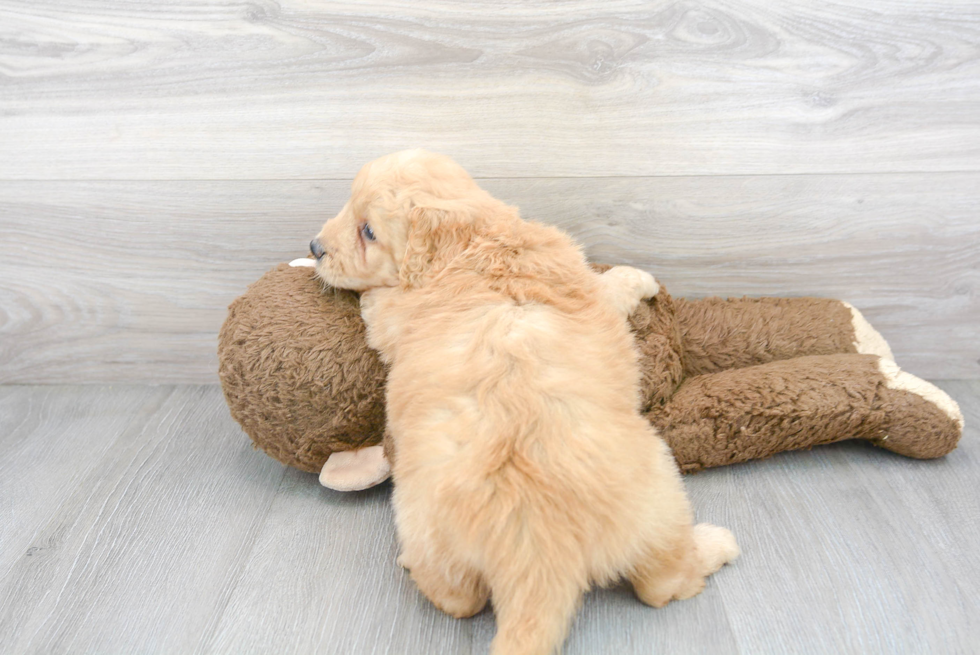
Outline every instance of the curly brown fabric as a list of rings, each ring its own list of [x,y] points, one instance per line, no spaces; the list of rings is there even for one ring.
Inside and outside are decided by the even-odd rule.
[[[319,472],[330,453],[380,443],[385,421],[384,406],[385,370],[376,353],[368,348],[356,293],[332,289],[325,292],[308,268],[294,268],[282,263],[262,277],[229,306],[229,314],[219,334],[219,376],[231,414],[257,446],[282,463],[312,472]]]
[[[909,457],[930,458],[944,455],[956,447],[962,426],[920,395],[887,387],[874,356],[857,354],[850,310],[840,301],[811,298],[674,300],[662,287],[657,296],[640,306],[630,319],[641,364],[643,411],[669,443],[682,470],[688,472],[847,439],[862,439]],[[317,473],[331,452],[379,444],[384,430],[384,366],[367,346],[356,293],[323,289],[310,270],[281,264],[258,280],[232,304],[219,336],[220,378],[231,413],[257,446],[284,464]],[[393,459],[392,444],[386,442],[386,452]]]

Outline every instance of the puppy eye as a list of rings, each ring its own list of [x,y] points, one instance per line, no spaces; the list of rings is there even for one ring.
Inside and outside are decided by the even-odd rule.
[[[368,241],[372,241],[372,242],[376,240],[376,236],[371,228],[368,224],[364,224],[361,229],[361,232],[364,238]]]

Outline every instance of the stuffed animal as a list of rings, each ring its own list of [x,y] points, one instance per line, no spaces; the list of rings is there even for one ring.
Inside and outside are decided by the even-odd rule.
[[[642,367],[642,411],[669,444],[683,472],[769,457],[775,453],[856,438],[912,458],[937,458],[955,449],[964,425],[958,405],[939,388],[899,369],[886,342],[852,305],[835,300],[812,298],[673,299],[662,286],[656,296],[640,306],[630,319]],[[323,486],[346,491],[371,487],[387,478],[394,447],[384,436],[384,365],[367,345],[356,293],[326,288],[314,275],[311,259],[302,259],[271,269],[232,304],[219,336],[219,375],[231,413],[257,446],[282,463],[319,474]]]

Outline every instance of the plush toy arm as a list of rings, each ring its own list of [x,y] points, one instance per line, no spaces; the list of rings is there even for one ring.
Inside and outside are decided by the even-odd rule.
[[[708,298],[700,300],[675,299],[676,318],[682,335],[684,372],[687,377],[804,356],[852,353],[876,355],[888,359],[894,359],[887,343],[854,306],[837,300],[817,298]]]
[[[334,452],[330,455],[324,464],[319,476],[320,485],[339,491],[348,491],[363,490],[381,483],[390,476],[390,467],[382,445],[378,445],[349,451]]]
[[[872,355],[842,354],[798,358],[694,377],[686,381],[666,404],[654,407],[647,415],[671,447],[682,471],[688,472],[770,456],[778,452],[805,448],[850,439],[863,439],[894,452],[913,458],[935,458],[954,450],[962,432],[963,418],[954,400],[932,384],[899,370],[893,362]]]
[[[605,296],[622,314],[625,318],[633,313],[641,301],[655,296],[660,288],[653,276],[646,272],[629,266],[614,266],[600,276]]]

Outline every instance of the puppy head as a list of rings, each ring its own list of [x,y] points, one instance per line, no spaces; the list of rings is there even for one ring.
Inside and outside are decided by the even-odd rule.
[[[465,170],[448,157],[417,149],[399,152],[382,157],[364,166],[354,179],[351,196],[338,215],[327,221],[311,245],[311,250],[317,258],[317,274],[332,286],[362,291],[385,286],[417,286],[429,271],[441,261],[447,261],[462,250],[475,229],[504,206],[477,186]]]

